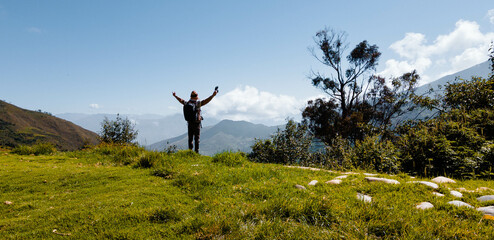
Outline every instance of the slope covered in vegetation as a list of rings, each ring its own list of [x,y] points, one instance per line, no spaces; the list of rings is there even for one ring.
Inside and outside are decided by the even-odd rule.
[[[98,134],[85,129],[65,120],[55,117],[50,114],[39,111],[32,111],[20,108],[0,100],[0,146],[14,147],[23,144],[32,144],[40,142],[47,142],[51,143],[61,150],[75,150],[80,148],[85,144],[98,144]]]
[[[149,152],[134,146],[115,147],[102,145],[92,149],[46,156],[28,156],[16,155],[6,151],[0,152],[0,239],[52,239],[62,237],[69,239],[213,239],[221,238],[234,239],[392,239],[396,238],[413,239],[492,239],[494,223],[484,217],[476,208],[487,206],[490,202],[478,202],[477,197],[494,193],[494,182],[479,180],[458,181],[454,183],[442,184],[435,190],[421,184],[407,183],[424,179],[414,179],[404,174],[393,176],[383,175],[379,176],[397,180],[399,185],[365,181],[365,174],[358,174],[294,168],[276,164],[261,164],[248,161],[242,153],[224,152],[213,157],[201,156],[189,151],[174,153]],[[417,203],[428,201],[435,206],[432,210],[416,210]],[[460,200],[471,204],[474,208],[457,207],[447,203],[453,200]],[[347,175],[338,186],[326,182],[342,175]],[[371,202],[361,201],[356,194],[364,194],[373,197]],[[460,199],[450,194],[450,189],[464,191]],[[443,193],[443,197],[435,196],[432,192]],[[484,192],[466,190],[475,190],[484,186]],[[313,180],[319,181],[314,185],[308,185]],[[299,190],[296,185],[306,187]]]

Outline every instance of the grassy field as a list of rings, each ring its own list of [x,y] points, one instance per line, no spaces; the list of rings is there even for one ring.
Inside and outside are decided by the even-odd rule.
[[[462,187],[471,190],[483,187],[494,189],[494,182],[477,180],[459,181],[455,184],[443,184],[437,191],[446,194],[443,198],[432,195],[432,190],[424,185],[405,183],[412,180],[407,175],[381,176],[398,180],[402,184],[394,185],[367,182],[362,174],[349,175],[340,185],[324,184],[342,174],[323,171],[314,171],[269,164],[258,164],[247,161],[242,154],[228,152],[213,157],[201,156],[189,151],[183,151],[172,154],[149,152],[137,148],[115,149],[107,146],[83,151],[53,154],[48,156],[18,155],[0,150],[0,239],[353,239],[494,239],[494,222],[483,218],[482,214],[474,209],[456,207],[446,203],[452,200],[460,200],[450,195],[448,187],[453,189]],[[464,192],[462,200],[476,207],[489,205],[477,201],[476,197],[494,192]],[[423,201],[431,202],[435,207],[429,210],[417,210],[414,206]],[[357,192],[373,196],[372,203],[361,202],[356,196]],[[295,184],[306,186],[305,190],[294,188]],[[312,180],[320,181],[314,186],[307,185]]]

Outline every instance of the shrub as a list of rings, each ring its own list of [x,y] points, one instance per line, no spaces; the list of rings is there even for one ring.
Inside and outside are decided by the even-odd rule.
[[[160,208],[156,210],[149,216],[149,220],[152,222],[157,223],[165,223],[171,221],[180,221],[181,219],[181,214],[176,210],[178,209],[172,209],[171,207],[168,207],[164,208]]]
[[[481,160],[477,176],[483,178],[494,178],[494,171],[493,173],[494,167],[494,145],[492,142],[488,143],[487,143],[482,147],[481,152],[483,155],[481,159]]]
[[[255,144],[252,147],[252,151],[250,158],[257,162],[263,162],[287,164],[299,164],[310,158],[310,147],[312,138],[308,130],[307,125],[301,124],[297,124],[292,120],[288,120],[284,130],[277,129],[279,130],[272,136],[272,140],[257,140]]]
[[[12,153],[20,155],[28,155],[33,154],[32,152],[32,148],[30,146],[24,145],[20,145],[18,146],[17,146],[12,149]]]
[[[302,164],[307,165],[318,165],[318,166],[330,169],[342,170],[354,168],[351,157],[352,155],[352,149],[347,139],[343,139],[342,137],[336,137],[332,142],[331,146],[325,146],[322,150],[312,153],[311,158],[306,162]]]
[[[424,176],[447,175],[459,178],[471,178],[475,176],[482,158],[481,149],[486,140],[473,128],[469,127],[470,120],[465,112],[463,121],[456,121],[450,118],[451,114],[446,114],[437,119],[433,119],[409,129],[402,137],[399,144],[402,150],[401,154],[403,170],[412,173]]]
[[[49,143],[38,143],[38,144],[31,146],[24,145],[20,145],[16,147],[12,150],[12,153],[20,155],[30,155],[32,154],[37,156],[40,155],[49,155],[53,154],[57,151],[53,144]]]
[[[276,156],[275,154],[276,150],[274,145],[270,139],[266,140],[256,139],[255,143],[254,144],[251,148],[252,148],[252,152],[249,156],[249,158],[256,162],[263,163],[273,163],[277,162]]]
[[[355,167],[360,168],[381,172],[392,173],[397,173],[399,170],[399,166],[398,151],[394,145],[394,144],[387,140],[382,140],[377,136],[373,136],[371,137],[367,137],[361,141],[357,140],[353,149],[352,150],[352,162]]]
[[[221,163],[227,166],[233,167],[237,166],[241,166],[246,161],[246,157],[245,153],[241,152],[234,152],[226,151],[228,152],[219,153],[213,156],[212,162],[219,163]]]
[[[163,156],[160,152],[152,151],[146,151],[138,158],[137,162],[134,166],[134,167],[139,168],[150,168],[155,166],[158,162],[163,161]]]
[[[138,134],[138,131],[134,129],[134,126],[128,118],[123,119],[117,114],[116,120],[109,120],[106,116],[101,125],[102,128],[100,134],[100,138],[103,143],[122,144],[131,144],[136,138]]]
[[[57,151],[54,145],[50,143],[40,143],[33,146],[33,151],[35,155],[49,155],[53,154]]]

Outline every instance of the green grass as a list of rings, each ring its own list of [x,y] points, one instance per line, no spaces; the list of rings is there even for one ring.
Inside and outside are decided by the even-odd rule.
[[[340,185],[323,184],[341,174],[319,171],[313,171],[270,164],[258,164],[247,161],[241,153],[224,153],[213,157],[201,156],[190,151],[182,151],[172,154],[148,152],[138,147],[118,149],[107,146],[94,149],[67,153],[59,152],[49,156],[33,156],[17,155],[4,151],[0,151],[0,239],[242,239],[463,239],[494,239],[494,222],[482,218],[482,214],[473,209],[459,208],[447,204],[453,197],[447,193],[442,199],[431,194],[432,190],[419,184],[405,184],[412,179],[403,174],[392,177],[381,175],[401,181],[400,185],[391,185],[367,182],[362,175],[351,175]],[[448,193],[447,187],[473,189],[480,187],[494,188],[494,182],[488,181],[469,180],[441,186],[438,191]],[[465,192],[463,200],[477,207],[486,205],[475,200],[482,194]],[[415,209],[416,204],[427,200],[435,205],[435,209],[423,211]],[[363,203],[356,198],[357,192],[373,196],[373,203]],[[304,185],[308,190],[295,189],[294,184]],[[315,186],[307,186],[312,179],[320,182]],[[64,236],[53,233],[54,228],[58,233],[71,234]]]

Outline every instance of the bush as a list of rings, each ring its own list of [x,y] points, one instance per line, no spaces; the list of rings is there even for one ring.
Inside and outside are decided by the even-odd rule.
[[[37,156],[40,155],[49,155],[53,154],[57,151],[53,144],[49,143],[38,143],[38,144],[31,146],[24,145],[20,145],[16,147],[12,150],[12,153],[20,155],[30,155],[32,154]]]
[[[17,146],[12,149],[12,153],[20,155],[28,155],[33,154],[32,148],[30,146],[24,145],[21,145]]]
[[[117,114],[116,120],[110,120],[106,117],[101,124],[102,128],[100,134],[100,138],[103,143],[118,144],[131,144],[136,138],[138,134],[138,130],[134,130],[134,126],[128,118],[123,119]]]
[[[378,136],[371,137],[367,137],[363,140],[357,140],[355,145],[352,151],[352,165],[358,168],[373,170],[378,172],[395,173],[399,172],[399,164],[398,151],[394,144],[387,140],[380,140]]]
[[[139,168],[150,168],[155,166],[161,161],[163,161],[163,156],[160,152],[152,151],[146,151],[141,155],[134,166],[134,167]]]
[[[249,156],[249,158],[256,162],[263,163],[275,163],[277,162],[276,155],[276,149],[274,145],[270,139],[266,140],[256,139],[255,143],[254,144],[251,148],[252,148],[252,152]]]
[[[481,149],[485,142],[485,138],[478,133],[476,129],[469,126],[471,121],[468,114],[463,114],[464,119],[460,121],[454,118],[454,113],[447,113],[437,119],[433,119],[408,129],[401,139],[399,144],[402,150],[401,154],[403,170],[407,172],[423,176],[428,176],[445,175],[460,178],[473,178],[478,172],[482,157]]]
[[[352,155],[352,149],[347,139],[343,139],[342,137],[336,137],[332,142],[331,146],[325,146],[323,150],[318,151],[312,154],[311,158],[306,162],[302,164],[309,165],[318,166],[330,169],[341,170],[351,169],[354,168],[351,157]]]
[[[288,120],[284,130],[277,129],[279,130],[272,136],[272,140],[257,140],[252,147],[252,152],[250,156],[251,159],[256,162],[262,162],[286,164],[300,164],[310,158],[310,149],[312,138],[306,125],[302,124],[297,124],[292,120]]]
[[[488,142],[490,143],[487,143],[482,147],[481,152],[483,155],[481,159],[479,168],[477,176],[481,178],[494,178],[494,171],[493,173],[494,167],[494,145],[492,142]]]
[[[237,166],[241,166],[246,161],[246,157],[245,153],[241,152],[232,152],[228,151],[228,152],[219,153],[213,156],[212,162],[217,163],[221,163],[227,166],[233,167]]]

